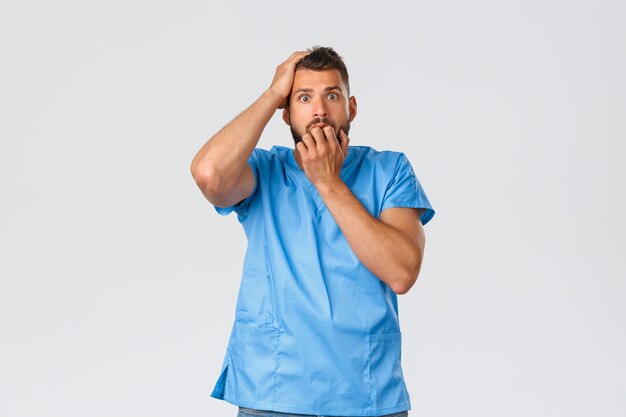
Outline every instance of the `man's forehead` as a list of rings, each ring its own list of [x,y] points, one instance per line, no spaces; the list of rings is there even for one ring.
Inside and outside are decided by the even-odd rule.
[[[339,86],[345,90],[345,86],[341,78],[339,71],[335,69],[331,69],[318,71],[307,69],[298,69],[295,73],[292,91],[307,89],[315,89],[313,90],[324,89],[334,86]]]

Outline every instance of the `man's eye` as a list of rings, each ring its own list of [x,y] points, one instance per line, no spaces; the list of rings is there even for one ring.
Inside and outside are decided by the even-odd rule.
[[[331,93],[327,95],[328,99],[332,100],[336,100],[337,99],[337,95],[335,93]]]
[[[299,99],[301,102],[305,102],[309,100],[309,97],[304,95],[302,97],[301,95]]]

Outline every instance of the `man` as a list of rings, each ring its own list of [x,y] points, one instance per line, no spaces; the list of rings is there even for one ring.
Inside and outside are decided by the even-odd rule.
[[[340,56],[331,48],[318,47],[295,53],[277,67],[271,86],[258,100],[210,139],[193,159],[191,171],[200,189],[221,215],[235,211],[249,239],[233,327],[222,370],[211,396],[239,406],[239,415],[273,415],[294,414],[336,416],[406,416],[410,403],[401,368],[401,337],[398,317],[397,294],[405,294],[416,281],[421,266],[425,240],[422,226],[435,214],[405,155],[397,152],[378,152],[366,146],[349,146],[349,128],[357,113],[356,98],[350,95],[348,73]],[[283,120],[289,125],[295,142],[295,149],[275,145],[270,151],[255,148],[263,130],[276,110],[281,108]]]

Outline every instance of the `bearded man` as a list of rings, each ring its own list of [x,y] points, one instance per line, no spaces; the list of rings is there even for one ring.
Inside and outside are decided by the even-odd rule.
[[[208,140],[192,161],[191,172],[202,193],[222,216],[234,211],[247,234],[248,242],[232,331],[219,377],[211,395],[239,406],[238,416],[288,416],[293,414],[316,416],[407,416],[411,406],[401,367],[401,333],[399,323],[397,295],[407,293],[417,280],[422,263],[425,241],[423,227],[435,213],[406,156],[402,152],[378,151],[366,146],[350,146],[349,128],[357,113],[357,101],[350,93],[348,73],[342,58],[331,48],[316,47],[295,53],[277,67],[271,86],[247,109]],[[290,128],[294,141],[294,149],[277,145],[268,150],[256,148],[263,130],[276,110],[282,109],[282,118]]]

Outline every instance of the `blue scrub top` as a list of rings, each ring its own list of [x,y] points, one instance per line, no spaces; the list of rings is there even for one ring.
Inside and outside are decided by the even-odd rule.
[[[270,150],[255,149],[248,161],[255,175],[255,189],[248,198],[234,206],[216,209],[222,216],[235,211],[245,231],[248,240],[234,323],[220,375],[211,396],[242,407],[291,413],[338,416],[378,416],[411,409],[401,367],[401,334],[399,325],[397,296],[386,284],[366,269],[356,256],[313,185],[296,163],[292,148],[275,146]],[[363,146],[351,146],[340,176],[369,212],[377,219],[383,210],[393,207],[424,208],[421,220],[424,225],[433,217],[434,212],[405,155],[399,152],[379,151]]]

